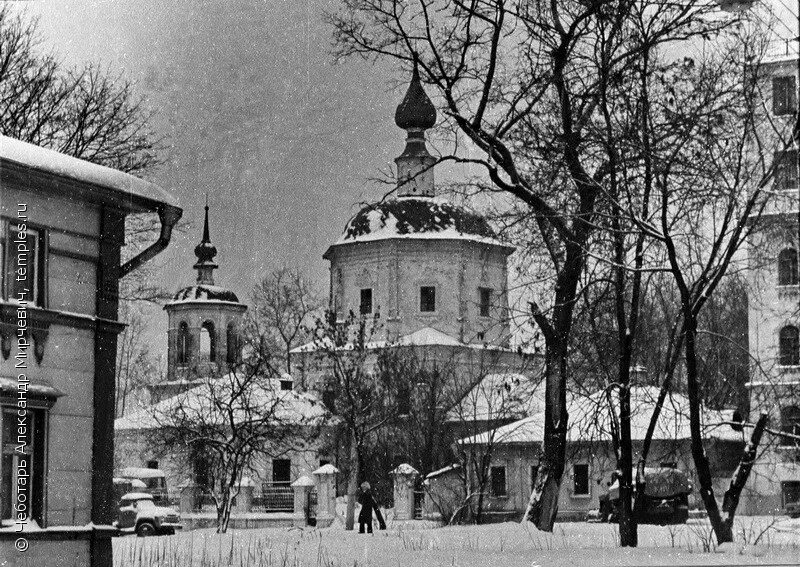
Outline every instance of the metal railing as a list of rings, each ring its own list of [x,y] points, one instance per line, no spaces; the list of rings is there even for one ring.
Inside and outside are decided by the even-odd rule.
[[[261,494],[253,498],[252,507],[252,512],[292,512],[294,508],[294,498],[293,491],[289,482],[264,482],[262,486]]]

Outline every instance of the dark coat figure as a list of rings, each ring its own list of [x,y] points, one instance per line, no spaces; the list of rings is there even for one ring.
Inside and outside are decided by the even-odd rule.
[[[379,523],[380,529],[386,529],[384,521],[378,506],[373,496],[369,483],[365,482],[361,486],[361,492],[358,501],[361,507],[358,518],[359,524],[359,533],[365,533],[365,526],[367,533],[373,533],[372,524],[372,514],[374,510]]]

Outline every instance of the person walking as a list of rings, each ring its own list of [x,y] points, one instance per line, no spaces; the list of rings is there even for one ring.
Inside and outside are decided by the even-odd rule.
[[[366,526],[366,533],[373,533],[372,522],[372,514],[374,510],[378,517],[380,529],[385,529],[385,524],[379,510],[372,493],[370,484],[366,481],[361,484],[361,493],[358,501],[361,506],[358,519],[359,523],[359,533],[365,533]]]

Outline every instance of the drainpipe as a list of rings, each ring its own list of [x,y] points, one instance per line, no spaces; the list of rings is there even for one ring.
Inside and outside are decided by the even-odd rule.
[[[182,209],[171,205],[166,204],[159,207],[158,212],[161,225],[160,235],[157,241],[121,266],[120,271],[120,278],[128,274],[153,258],[167,247],[170,241],[172,232],[182,215]]]

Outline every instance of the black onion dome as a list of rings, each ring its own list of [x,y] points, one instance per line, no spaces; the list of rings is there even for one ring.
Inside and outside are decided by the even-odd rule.
[[[442,238],[465,237],[496,239],[496,235],[484,217],[467,209],[450,203],[427,199],[410,197],[393,200],[389,200],[362,208],[348,223],[340,242],[420,234],[426,234],[433,237],[440,232]]]
[[[428,129],[434,126],[436,122],[436,109],[424,90],[421,83],[417,67],[415,62],[412,78],[404,98],[397,108],[395,115],[395,121],[398,127],[406,130],[413,129]]]
[[[206,203],[205,210],[205,214],[203,234],[202,241],[193,249],[198,260],[198,264],[213,263],[213,260],[217,253],[217,248],[210,242],[209,227],[209,208]]]
[[[186,287],[177,292],[173,297],[173,302],[203,302],[208,301],[212,302],[217,301],[239,303],[238,297],[231,291],[225,288],[219,286],[199,284]]]

